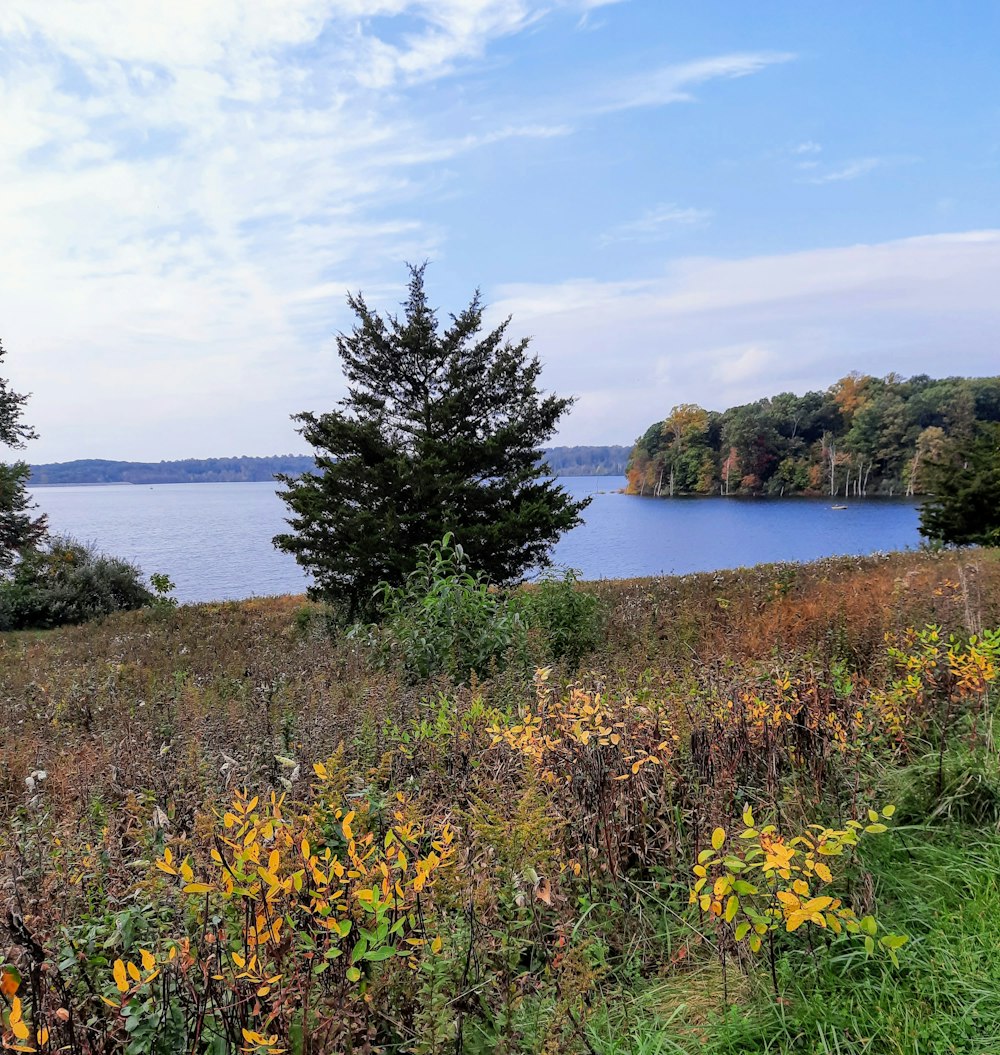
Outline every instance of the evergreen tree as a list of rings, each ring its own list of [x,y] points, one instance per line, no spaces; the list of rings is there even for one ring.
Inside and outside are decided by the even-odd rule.
[[[928,481],[931,493],[921,508],[920,533],[932,540],[949,544],[1000,545],[1000,423],[979,424],[972,439],[954,439],[948,442],[942,454],[929,466]]]
[[[527,355],[528,339],[513,344],[505,338],[509,320],[483,335],[483,309],[479,295],[440,332],[435,312],[427,303],[423,266],[410,268],[409,294],[402,318],[374,313],[359,294],[347,300],[358,321],[350,334],[338,336],[337,345],[349,393],[331,413],[294,415],[302,434],[315,450],[315,470],[299,477],[281,476],[291,529],[273,540],[314,575],[313,595],[347,604],[352,615],[366,607],[381,580],[398,585],[415,566],[418,547],[452,532],[473,565],[496,583],[513,582],[526,568],[550,564],[548,551],[560,534],[578,523],[586,502],[575,501],[551,480],[541,448],[573,401],[539,391],[540,360]]]
[[[46,534],[46,517],[35,515],[27,491],[30,468],[25,462],[20,460],[8,465],[0,462],[0,573],[7,571],[21,555],[37,547]],[[7,380],[0,376],[0,444],[10,449],[23,449],[27,441],[36,438],[36,431],[22,422],[22,411],[28,397],[14,392],[8,386]],[[0,366],[6,353],[0,342]]]

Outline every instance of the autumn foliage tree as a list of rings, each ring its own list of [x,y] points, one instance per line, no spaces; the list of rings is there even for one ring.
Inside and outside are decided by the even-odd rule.
[[[275,537],[275,546],[289,553],[314,576],[313,595],[346,605],[352,615],[368,606],[379,583],[400,584],[416,565],[420,549],[452,533],[471,564],[497,584],[514,580],[528,568],[548,565],[550,548],[562,532],[576,524],[586,503],[574,500],[550,478],[541,449],[573,401],[539,390],[540,362],[527,354],[528,340],[507,340],[509,319],[485,334],[479,294],[442,329],[425,293],[423,266],[412,268],[403,317],[378,315],[359,295],[347,297],[358,322],[350,334],[339,335],[337,345],[349,392],[333,412],[297,414],[300,431],[315,451],[315,470],[297,478],[282,476],[291,530]]]
[[[922,494],[930,490],[926,468],[946,440],[970,441],[979,423],[1000,422],[1000,377],[932,379],[924,374],[905,379],[893,373],[879,378],[852,372],[825,390],[798,395],[787,392],[719,412],[685,404],[675,407],[664,421],[653,423],[634,445],[627,470],[630,493],[659,495],[692,494],[792,494],[806,492],[857,497],[869,495]]]

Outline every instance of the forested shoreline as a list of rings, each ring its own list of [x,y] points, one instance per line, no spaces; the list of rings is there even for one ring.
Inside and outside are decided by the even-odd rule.
[[[665,420],[652,424],[634,445],[627,470],[629,494],[661,496],[692,495],[750,495],[911,496],[927,492],[928,467],[943,454],[949,441],[970,439],[981,422],[1000,422],[1000,377],[933,379],[923,374],[906,379],[892,373],[882,379],[852,372],[823,392],[785,393],[716,413],[690,403],[675,406]]]
[[[217,482],[267,482],[278,474],[297,475],[315,468],[311,455],[289,455],[267,457],[228,457],[150,462],[139,462],[93,459],[35,465],[31,466],[31,486],[128,483],[145,485],[150,484]],[[624,475],[631,448],[621,445],[601,446],[565,446],[545,450],[546,460],[555,476],[602,475]]]

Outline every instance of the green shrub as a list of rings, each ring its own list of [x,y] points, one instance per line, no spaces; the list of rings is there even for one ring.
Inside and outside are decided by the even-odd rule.
[[[29,553],[14,569],[10,578],[0,584],[0,630],[45,629],[68,624],[78,624],[117,611],[138,609],[152,603],[155,597],[143,583],[141,571],[131,563],[99,553],[95,548],[67,538],[53,538],[46,548]]]
[[[460,682],[474,673],[480,676],[505,664],[510,653],[525,651],[528,629],[516,607],[481,575],[468,571],[464,551],[449,532],[441,541],[422,547],[417,566],[400,588],[383,582],[375,592],[376,608],[382,618],[380,627],[355,625],[349,636],[369,641],[382,653],[383,661],[398,664],[406,676],[417,681],[443,673]]]
[[[553,660],[565,660],[573,667],[578,666],[583,657],[599,646],[605,626],[605,616],[598,595],[580,588],[575,571],[568,570],[560,577],[546,575],[540,581],[518,591],[511,600],[528,626],[541,632],[547,657]]]
[[[563,660],[574,667],[599,645],[605,624],[603,605],[595,594],[580,588],[575,572],[567,571],[560,578],[549,574],[536,583],[504,591],[468,568],[465,552],[449,532],[442,541],[423,547],[417,566],[400,588],[382,582],[373,598],[378,624],[356,624],[349,632],[350,638],[363,641],[380,653],[383,665],[397,667],[409,680],[418,681],[444,673],[457,682],[466,681],[472,673],[481,678],[511,666],[527,668],[534,664]]]

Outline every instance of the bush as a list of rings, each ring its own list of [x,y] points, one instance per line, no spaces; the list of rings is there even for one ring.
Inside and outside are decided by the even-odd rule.
[[[349,634],[378,648],[386,665],[398,665],[409,679],[420,680],[442,673],[461,683],[474,673],[481,678],[515,663],[528,669],[540,662],[565,660],[574,667],[599,644],[604,625],[603,611],[598,596],[580,588],[575,573],[569,570],[560,578],[549,576],[532,585],[507,591],[490,584],[483,574],[469,571],[464,551],[449,532],[441,542],[422,547],[418,566],[401,588],[382,583],[374,598],[381,625],[356,625]]]
[[[101,554],[94,548],[66,538],[53,538],[46,548],[29,553],[14,569],[11,577],[0,584],[0,630],[45,629],[68,624],[78,624],[117,611],[138,609],[152,603],[155,597],[143,583],[140,569],[126,561]]]
[[[418,681],[444,672],[457,681],[465,681],[473,672],[480,676],[504,664],[510,651],[523,651],[527,641],[527,627],[515,606],[483,577],[468,570],[463,549],[448,532],[442,541],[421,547],[417,566],[400,588],[383,582],[375,592],[376,606],[382,621],[380,627],[358,625],[350,632],[353,637],[366,639],[382,651],[384,661],[396,660],[408,677]]]
[[[598,595],[580,588],[575,571],[567,570],[561,578],[548,574],[538,582],[517,592],[512,599],[513,604],[529,627],[541,632],[548,658],[555,660],[565,660],[573,667],[578,666],[583,657],[599,646],[605,626],[604,614]]]

